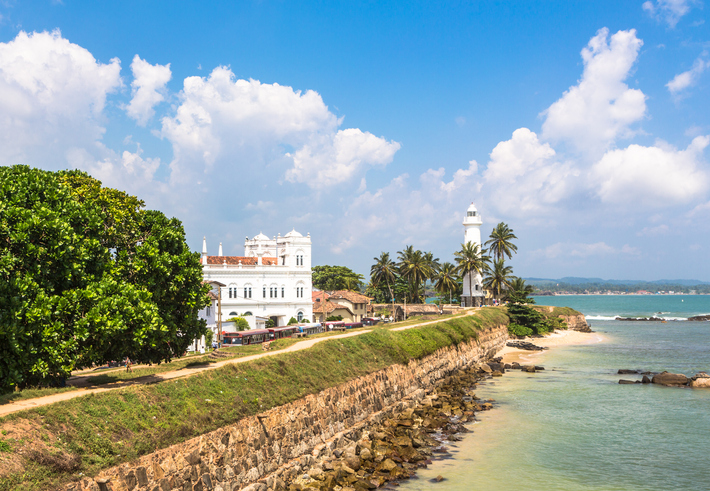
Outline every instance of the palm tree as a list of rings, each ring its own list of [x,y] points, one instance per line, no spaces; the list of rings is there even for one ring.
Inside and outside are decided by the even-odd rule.
[[[505,266],[503,258],[494,261],[492,268],[488,268],[486,272],[487,274],[484,280],[484,286],[486,289],[494,291],[497,299],[499,299],[501,295],[501,291],[505,288],[511,288],[512,272],[512,266]]]
[[[510,285],[510,290],[507,295],[509,301],[513,303],[535,303],[535,300],[528,297],[534,290],[533,286],[529,285],[521,278],[515,277]]]
[[[400,275],[408,281],[410,289],[410,297],[413,303],[418,303],[420,299],[420,286],[424,281],[431,276],[430,267],[421,251],[413,249],[413,246],[407,246],[404,250],[398,252],[399,263],[398,264]]]
[[[513,239],[517,239],[512,230],[505,223],[501,222],[492,231],[489,240],[485,242],[486,247],[490,245],[490,249],[493,254],[498,260],[502,260],[506,256],[512,259],[512,254],[517,252],[517,247],[512,242]]]
[[[374,257],[375,263],[371,268],[371,281],[377,286],[384,281],[388,288],[390,294],[389,299],[391,300],[393,297],[392,285],[395,281],[396,269],[396,264],[390,259],[390,255],[386,252],[382,252],[379,258]]]
[[[454,253],[457,266],[457,271],[463,278],[470,274],[469,289],[469,297],[472,302],[472,287],[474,274],[482,274],[486,269],[487,264],[490,262],[490,257],[486,255],[486,251],[481,249],[479,244],[470,242],[462,244],[461,250]]]
[[[435,279],[440,267],[439,258],[434,258],[433,253],[431,252],[426,252],[423,256],[426,263],[430,270],[430,275],[428,279]]]
[[[449,262],[444,262],[440,267],[436,276],[436,283],[435,285],[437,290],[442,293],[449,293],[450,304],[452,300],[452,292],[457,290],[458,286],[458,277],[455,266]]]

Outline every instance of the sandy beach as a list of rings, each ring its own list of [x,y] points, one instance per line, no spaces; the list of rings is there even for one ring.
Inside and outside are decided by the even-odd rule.
[[[530,342],[536,345],[551,348],[562,346],[592,344],[604,342],[605,338],[599,333],[595,332],[587,333],[571,330],[558,330],[542,338],[526,338],[522,341]],[[536,363],[543,359],[547,351],[528,351],[506,346],[496,354],[503,357],[503,363],[510,363],[517,362],[521,364],[529,364]]]

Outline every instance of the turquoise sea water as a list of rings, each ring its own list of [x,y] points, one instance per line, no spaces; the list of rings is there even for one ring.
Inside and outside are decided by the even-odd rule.
[[[710,371],[710,322],[669,321],[665,323],[613,321],[614,316],[647,317],[662,311],[665,318],[681,318],[710,313],[710,296],[680,296],[579,296],[537,297],[538,304],[569,306],[586,313],[601,342],[555,348],[542,353],[528,355],[530,361],[546,366],[544,372],[532,374],[509,370],[503,378],[491,380],[479,386],[477,396],[496,399],[496,409],[479,415],[480,422],[470,425],[473,432],[451,446],[452,458],[436,462],[420,472],[418,478],[402,483],[401,490],[568,490],[572,491],[635,490],[710,490],[710,390],[659,387],[651,385],[618,385],[619,378],[636,379],[633,375],[616,375],[619,368],[680,372],[691,375],[699,371]],[[446,478],[440,483],[429,482],[438,475]]]

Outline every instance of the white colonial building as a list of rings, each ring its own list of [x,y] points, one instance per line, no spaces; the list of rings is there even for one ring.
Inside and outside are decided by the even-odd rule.
[[[270,318],[276,326],[286,325],[291,318],[311,320],[313,314],[311,270],[311,238],[293,230],[284,236],[279,235],[271,239],[262,233],[252,239],[246,238],[244,256],[223,256],[221,242],[217,256],[208,255],[206,239],[203,240],[202,260],[204,281],[211,284],[215,299],[210,306],[199,313],[218,336],[217,325],[221,310],[222,331],[235,331],[234,325],[224,323],[231,317],[242,316],[248,321],[252,329],[264,327]]]
[[[485,294],[482,284],[482,276],[477,273],[473,272],[466,275],[463,280],[462,302],[463,306],[480,306],[484,302]],[[482,248],[481,237],[481,229],[482,221],[481,216],[472,202],[467,211],[463,222],[465,243],[471,243],[479,245],[479,252]]]

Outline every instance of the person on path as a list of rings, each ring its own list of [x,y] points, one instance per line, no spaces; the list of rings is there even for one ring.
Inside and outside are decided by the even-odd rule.
[[[132,364],[130,358],[127,356],[125,360],[126,370],[128,372],[132,371],[132,367],[131,366]]]

